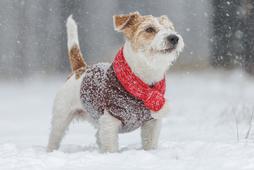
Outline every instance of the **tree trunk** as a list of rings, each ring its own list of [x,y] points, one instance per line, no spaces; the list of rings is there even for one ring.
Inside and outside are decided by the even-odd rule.
[[[211,39],[211,44],[212,48],[211,55],[211,64],[214,66],[219,66],[227,68],[231,68],[239,59],[241,63],[241,59],[243,54],[243,46],[241,45],[242,37],[242,21],[239,9],[241,5],[240,1],[236,0],[230,0],[226,1],[222,0],[212,0],[213,11],[213,22],[212,20],[213,27],[213,31]]]
[[[250,0],[245,0],[244,3],[245,15],[246,13],[244,25],[245,31],[244,43],[245,49],[245,60],[244,64],[245,68],[248,73],[254,74],[254,1]]]

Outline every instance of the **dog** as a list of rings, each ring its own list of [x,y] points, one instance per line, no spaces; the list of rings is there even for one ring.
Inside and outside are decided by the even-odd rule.
[[[90,66],[86,64],[80,49],[78,35],[77,25],[71,15],[67,20],[66,27],[67,25],[68,52],[72,73],[61,89],[57,92],[54,102],[52,118],[52,125],[47,148],[48,152],[58,149],[66,130],[73,119],[81,118],[90,122],[94,125],[97,130],[96,137],[99,148],[101,152],[118,152],[118,134],[130,132],[141,127],[141,131],[142,145],[144,150],[156,149],[157,148],[161,125],[161,120],[166,116],[169,111],[169,106],[168,102],[164,97],[166,87],[165,74],[168,69],[178,57],[184,46],[183,38],[177,33],[171,21],[164,15],[159,17],[155,17],[151,15],[141,15],[138,11],[124,15],[119,15],[113,16],[114,29],[122,33],[125,38],[125,42],[123,46],[117,53],[112,63],[100,63]]]

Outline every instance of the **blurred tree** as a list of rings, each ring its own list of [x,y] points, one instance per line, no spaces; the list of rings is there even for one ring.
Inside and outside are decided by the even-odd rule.
[[[245,53],[245,61],[244,63],[246,71],[252,74],[254,74],[254,1],[252,0],[245,0],[243,4],[245,13],[244,27],[245,29],[244,39]]]
[[[23,57],[22,42],[23,38],[25,21],[24,16],[24,1],[20,0],[21,1],[0,1],[0,7],[4,7],[5,8],[1,8],[0,13],[1,22],[0,23],[0,35],[1,39],[0,44],[0,77],[7,78],[13,77],[14,76],[19,77],[19,78],[23,76],[26,71],[25,66],[26,65],[25,61]]]
[[[241,1],[235,0],[226,0],[228,1],[220,0],[212,0],[213,11],[212,28],[213,30],[211,40],[211,64],[214,66],[220,66],[230,68],[236,63],[242,63],[242,61],[244,50],[242,43],[242,38],[243,30],[243,22],[241,18],[241,11],[240,9],[241,5]]]
[[[18,76],[16,77],[22,77],[26,74],[27,70],[26,65],[26,58],[24,54],[24,50],[23,50],[25,38],[25,32],[26,26],[25,28],[26,23],[25,10],[26,12],[25,8],[24,1],[20,1],[20,3],[18,3],[14,1],[12,1],[12,5],[16,10],[16,14],[15,21],[16,27],[13,27],[17,30],[15,31],[16,37],[16,42],[14,48],[14,57],[13,66],[15,63],[15,65],[12,69],[13,74]]]

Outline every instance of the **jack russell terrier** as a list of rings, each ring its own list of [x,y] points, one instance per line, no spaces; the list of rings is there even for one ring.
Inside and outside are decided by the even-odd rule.
[[[75,118],[82,118],[92,123],[98,130],[96,134],[97,142],[101,152],[118,152],[118,134],[129,132],[141,127],[141,134],[143,149],[148,150],[157,148],[161,125],[161,120],[169,111],[168,101],[164,98],[166,87],[165,75],[169,67],[176,59],[184,46],[182,37],[177,33],[171,21],[165,16],[155,17],[151,15],[143,16],[136,12],[125,15],[119,15],[113,16],[114,27],[116,31],[121,32],[124,36],[126,41],[122,48],[118,51],[112,63],[101,63],[93,65],[87,65],[84,60],[80,49],[78,37],[77,25],[71,15],[67,20],[68,52],[72,71],[71,75],[63,86],[58,92],[55,98],[53,109],[52,122],[52,126],[47,149],[48,152],[58,149],[66,130],[71,122]]]

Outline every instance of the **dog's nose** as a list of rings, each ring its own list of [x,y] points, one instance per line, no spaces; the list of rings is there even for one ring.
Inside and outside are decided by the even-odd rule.
[[[173,34],[171,36],[170,34],[167,38],[167,41],[171,43],[173,45],[177,45],[179,38],[179,37]]]

